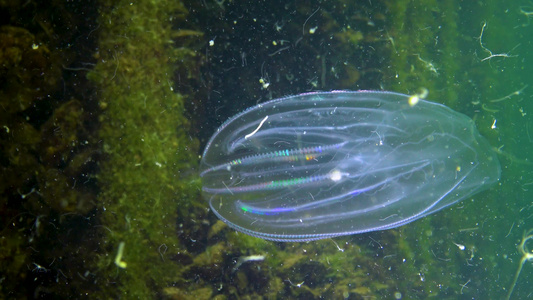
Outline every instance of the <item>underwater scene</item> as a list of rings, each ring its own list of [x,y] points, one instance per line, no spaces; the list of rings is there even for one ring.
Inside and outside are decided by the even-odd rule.
[[[0,250],[0,299],[124,298],[133,299],[527,299],[533,297],[533,1],[388,0],[276,1],[198,0],[192,1],[14,1],[0,1]]]

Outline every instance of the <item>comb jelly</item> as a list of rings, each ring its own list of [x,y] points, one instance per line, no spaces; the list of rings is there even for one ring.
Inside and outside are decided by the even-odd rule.
[[[415,105],[409,105],[409,96],[391,92],[363,91],[334,91],[309,93],[277,99],[253,107],[231,118],[220,127],[207,143],[201,162],[200,173],[203,184],[202,193],[214,213],[232,228],[253,236],[276,241],[305,241],[393,228],[406,224],[442,209],[486,189],[499,180],[500,166],[495,153],[485,138],[481,136],[470,118],[443,105],[422,100]]]

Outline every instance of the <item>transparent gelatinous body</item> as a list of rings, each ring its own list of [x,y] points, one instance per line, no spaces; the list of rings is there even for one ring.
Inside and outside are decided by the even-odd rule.
[[[201,163],[204,196],[217,216],[236,230],[265,239],[280,241],[301,241],[394,228],[430,214],[485,189],[500,179],[500,166],[496,155],[486,140],[480,135],[471,119],[442,105],[422,100],[413,107],[409,106],[407,95],[388,92],[363,91],[357,92],[335,91],[303,94],[270,101],[251,108],[229,120],[220,127],[207,144]]]

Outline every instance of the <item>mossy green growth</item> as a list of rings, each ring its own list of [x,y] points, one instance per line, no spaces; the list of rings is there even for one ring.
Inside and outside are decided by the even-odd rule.
[[[422,1],[397,0],[385,2],[391,13],[388,37],[392,50],[390,61],[392,67],[389,71],[388,89],[405,93],[414,94],[423,89],[427,89],[431,98],[453,107],[457,101],[457,89],[453,87],[461,80],[457,73],[462,63],[457,42],[457,14],[454,7],[455,1],[420,0]]]
[[[102,189],[98,201],[103,239],[102,247],[97,264],[101,295],[111,299],[115,295],[128,298],[149,299],[162,292],[166,286],[179,281],[180,267],[169,258],[180,250],[175,226],[178,209],[184,209],[200,187],[187,177],[195,175],[189,171],[197,165],[197,142],[187,134],[188,122],[184,115],[183,97],[173,91],[172,80],[177,59],[191,55],[190,51],[175,48],[172,41],[175,30],[171,28],[174,19],[184,17],[187,11],[179,1],[144,1],[119,1],[112,5],[105,1],[100,1],[99,38],[99,51],[96,55],[98,62],[94,70],[87,76],[97,84],[100,104],[102,110],[100,136],[103,146],[104,157],[98,179]],[[117,255],[123,243],[122,257]]]

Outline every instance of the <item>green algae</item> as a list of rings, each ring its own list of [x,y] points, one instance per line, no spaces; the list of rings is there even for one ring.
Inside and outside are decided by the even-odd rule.
[[[526,67],[520,60],[528,56],[518,45],[526,35],[519,25],[529,20],[518,20],[523,13],[518,3],[444,1],[423,0],[419,1],[386,1],[391,12],[389,22],[390,50],[390,68],[384,85],[389,89],[412,94],[421,86],[429,90],[428,100],[443,103],[472,117],[481,133],[488,139],[495,148],[504,146],[509,150],[519,143],[527,144],[528,129],[526,124],[524,109],[528,106],[523,101],[528,87]],[[487,222],[496,228],[517,228],[527,216],[517,217],[525,206],[522,193],[518,173],[525,174],[529,164],[527,146],[518,146],[517,157],[500,156],[502,167],[502,182],[494,190],[483,193],[445,210],[440,214],[398,229],[403,237],[399,240],[402,255],[416,260],[404,266],[403,273],[420,277],[419,285],[424,296],[482,295],[493,298],[501,298],[501,290],[508,287],[498,278],[502,274],[513,274],[512,265],[507,270],[497,258],[503,252],[499,247],[495,256],[494,237],[487,234]],[[481,266],[500,270],[494,273],[488,272],[482,279],[472,274],[472,269]],[[499,283],[489,287],[474,283],[481,280]],[[494,230],[504,242],[511,231],[502,233]],[[512,201],[501,201],[501,195],[511,196]],[[508,212],[514,206],[515,211],[510,218]],[[495,211],[502,212],[499,216],[494,216]],[[457,259],[464,263],[453,263]]]
[[[112,5],[105,2],[100,2],[99,37],[96,68],[87,76],[98,85],[101,114],[99,136],[102,140],[105,157],[101,163],[98,178],[101,188],[98,205],[102,231],[104,235],[101,252],[97,261],[99,282],[103,284],[99,296],[120,295],[130,298],[150,298],[162,293],[164,288],[171,283],[179,281],[180,267],[169,258],[181,248],[177,237],[176,220],[179,210],[184,210],[199,188],[195,183],[191,185],[187,175],[196,165],[197,142],[187,134],[189,123],[183,116],[184,98],[173,90],[172,78],[176,62],[191,55],[188,50],[176,48],[172,39],[176,32],[171,28],[173,20],[184,17],[188,12],[179,1],[121,1]],[[121,259],[116,256],[121,242],[124,246]],[[117,285],[109,283],[117,281]]]
[[[42,37],[38,37],[22,27],[7,26],[0,26],[0,61],[0,100],[3,105],[2,114],[9,113],[11,114],[22,111],[33,105],[35,101],[47,93],[51,93],[57,88],[56,85],[60,78],[60,68],[58,68],[58,56],[52,53],[46,44],[42,43]]]
[[[78,106],[69,106],[69,102],[61,104],[55,97],[61,77],[61,65],[65,58],[52,51],[55,44],[47,39],[47,35],[42,31],[31,26],[28,20],[27,28],[7,25],[0,27],[0,111],[1,128],[0,135],[0,169],[2,176],[0,183],[0,248],[2,248],[0,271],[0,298],[22,298],[27,295],[39,296],[39,290],[52,275],[50,262],[54,262],[53,268],[61,268],[58,257],[66,253],[65,247],[59,247],[58,237],[65,237],[65,232],[57,233],[61,225],[56,216],[65,213],[86,213],[92,206],[91,193],[82,193],[72,185],[80,175],[83,163],[90,160],[87,156],[76,165],[71,165],[70,160],[77,156],[79,148],[73,145],[79,140],[87,140],[80,129],[78,121],[83,119],[83,113]],[[74,110],[75,122],[68,122],[70,115]]]
[[[458,16],[453,8],[455,4],[452,0],[444,2],[433,0],[413,1],[406,0],[402,1],[385,1],[391,13],[389,20],[389,28],[388,37],[391,44],[390,66],[387,83],[390,89],[400,92],[412,94],[422,87],[428,90],[431,99],[442,99],[449,107],[457,104],[457,89],[449,87],[456,85],[460,78],[456,72],[461,64],[457,43],[458,32],[457,28]]]

